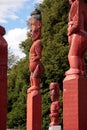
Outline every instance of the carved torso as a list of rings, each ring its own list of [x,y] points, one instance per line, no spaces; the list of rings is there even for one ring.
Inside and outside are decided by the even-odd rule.
[[[77,32],[82,30],[87,31],[87,23],[86,25],[87,21],[87,4],[86,4],[82,2],[80,2],[76,0],[76,2],[75,0],[71,6],[69,13],[68,24],[68,35],[70,35],[74,33],[78,33]],[[72,29],[70,34],[69,30]]]
[[[56,101],[52,102],[50,110],[51,112],[51,114],[57,114],[58,116],[58,112],[60,105],[59,101]]]
[[[37,61],[39,61],[41,58],[42,48],[42,44],[41,40],[36,40],[38,41],[35,41],[32,45],[30,49],[30,62]],[[37,55],[38,57],[36,60]]]
[[[66,72],[66,76],[70,76],[72,75],[79,76],[77,75],[85,76],[86,74],[85,64],[84,59],[85,54],[87,50],[87,3],[85,3],[85,0],[76,0],[73,2],[72,0],[71,7],[69,12],[68,27],[68,41],[71,46],[70,47],[69,53],[68,56],[70,67],[70,69]],[[73,76],[72,77],[73,79]]]
[[[38,40],[34,41],[34,42],[31,47],[30,50],[30,71],[33,72],[38,64],[40,64],[40,62],[42,50],[43,46],[42,48],[42,44],[41,40]]]

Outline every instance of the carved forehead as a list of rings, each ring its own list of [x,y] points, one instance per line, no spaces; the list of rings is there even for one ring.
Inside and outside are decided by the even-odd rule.
[[[59,84],[55,82],[53,83],[51,83],[49,87],[50,90],[55,89],[59,89]]]
[[[40,23],[42,22],[32,17],[29,19],[29,23]]]

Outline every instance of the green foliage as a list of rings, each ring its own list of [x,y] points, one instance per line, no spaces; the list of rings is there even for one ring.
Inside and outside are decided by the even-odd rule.
[[[16,63],[19,58],[16,56],[14,56],[13,51],[12,53],[11,48],[9,48],[8,51],[8,74],[10,70],[11,70],[12,66],[16,64]]]
[[[8,77],[8,123],[7,121],[8,125],[8,128],[25,128],[26,120],[26,96],[29,80],[28,62],[26,59],[22,59],[24,60],[20,60],[12,69]]]
[[[25,41],[20,44],[20,47],[23,52],[24,54],[25,52],[27,59],[29,55],[29,53],[30,47],[32,42],[29,36]]]
[[[60,85],[61,90],[60,94],[60,98],[59,99],[61,103],[61,107],[59,113],[59,124],[62,125],[62,117],[63,119],[62,112],[62,82],[64,78],[65,74],[64,74],[65,72],[68,68],[68,59],[67,57],[69,48],[67,38],[67,26],[68,12],[69,8],[68,1],[66,0],[61,0],[44,0],[43,4],[41,6],[43,22],[42,35],[43,47],[44,45],[42,61],[44,65],[45,69],[44,75],[42,77],[41,82],[43,87],[41,87],[42,91],[41,90],[43,97],[43,130],[49,129],[48,128],[50,122],[49,118],[50,108],[51,100],[50,102],[49,91],[49,84],[52,82],[58,82]]]
[[[42,35],[42,39],[44,48],[43,51],[43,55],[42,59],[45,69],[44,75],[43,76],[41,80],[42,84],[43,105],[43,130],[49,129],[48,128],[50,122],[49,118],[50,108],[50,103],[51,105],[49,94],[49,84],[52,82],[58,82],[60,85],[61,90],[60,94],[60,98],[59,99],[61,103],[61,105],[59,113],[59,123],[62,127],[62,122],[63,118],[62,113],[62,82],[64,78],[65,74],[64,76],[65,71],[68,69],[68,62],[67,57],[69,48],[67,38],[67,23],[68,15],[69,5],[67,0],[44,0],[43,4],[41,6],[43,22]]]
[[[59,113],[59,124],[63,125],[62,124],[62,82],[64,78],[65,74],[64,76],[65,71],[68,69],[68,62],[67,57],[69,48],[67,40],[67,25],[68,13],[69,5],[67,0],[44,0],[44,2],[43,3],[39,5],[42,13],[42,22],[43,20],[42,33],[43,51],[42,58],[42,62],[45,68],[45,71],[41,78],[41,85],[42,103],[42,113],[43,119],[42,129],[44,130],[48,129],[50,121],[49,117],[50,111],[50,106],[51,104],[49,92],[49,84],[52,82],[57,82],[60,84],[60,88],[61,90],[59,99],[61,103],[61,107]],[[30,73],[28,69],[29,51],[32,42],[29,36],[26,40],[20,44],[20,47],[22,50],[26,55],[26,57],[18,62],[17,63],[17,64],[13,66],[8,76],[8,128],[18,128],[25,129],[26,119],[26,99],[27,89],[29,86],[29,79]]]

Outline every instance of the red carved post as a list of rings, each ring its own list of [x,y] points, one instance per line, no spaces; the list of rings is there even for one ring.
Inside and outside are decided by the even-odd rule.
[[[87,2],[84,0],[69,0],[71,7],[69,12],[68,27],[68,41],[70,45],[70,49],[69,51],[68,58],[70,66],[70,68],[66,73],[65,72],[66,76],[63,83],[64,92],[63,90],[63,118],[64,130],[87,130],[87,101],[86,103],[87,95],[87,80],[85,77],[86,73],[85,69],[84,56],[87,50],[87,23]]]
[[[70,49],[69,51],[68,58],[70,66],[70,69],[66,72],[66,76],[67,74],[68,76],[73,74],[78,75],[85,76],[86,73],[85,70],[84,56],[87,50],[87,24],[86,26],[87,18],[87,12],[86,14],[87,8],[87,3],[86,5],[85,0],[75,0],[73,3],[73,0],[70,0],[71,6],[69,13],[68,28],[68,41],[70,45]]]
[[[59,114],[60,102],[58,100],[60,88],[59,90],[59,84],[55,82],[54,82],[50,84],[49,88],[50,90],[50,94],[52,103],[50,109],[50,116],[49,114],[50,118],[51,122],[50,122],[49,126],[55,126],[56,125],[57,127],[58,123],[58,118]]]
[[[42,124],[42,100],[40,92],[40,78],[43,72],[44,72],[44,68],[42,63],[41,62],[42,49],[43,47],[42,48],[42,43],[40,39],[41,35],[41,25],[42,27],[41,18],[41,13],[40,11],[36,9],[36,10],[31,13],[31,17],[29,21],[30,29],[30,33],[33,43],[30,49],[30,62],[29,67],[31,74],[30,79],[31,87],[28,89],[27,94],[27,130],[41,130]]]
[[[1,25],[0,28],[0,88],[1,86],[0,91],[0,130],[6,130],[6,122],[7,108],[7,52],[8,54],[7,49],[7,43],[3,37],[4,33],[5,35],[5,30]]]

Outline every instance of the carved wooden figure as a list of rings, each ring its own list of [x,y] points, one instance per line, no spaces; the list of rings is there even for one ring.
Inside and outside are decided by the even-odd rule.
[[[42,72],[43,74],[44,69],[43,64],[41,62],[42,50],[43,48],[41,40],[40,41],[41,35],[41,26],[42,28],[41,16],[40,11],[36,10],[31,14],[31,17],[29,21],[30,29],[30,35],[32,39],[33,42],[31,47],[30,50],[30,63],[29,67],[31,74],[30,79],[31,87],[29,91],[36,89],[39,90],[40,88],[40,79]]]
[[[70,45],[70,49],[69,51],[68,58],[70,66],[70,69],[66,72],[66,76],[63,82],[63,129],[66,130],[87,130],[87,103],[85,99],[87,98],[87,83],[86,72],[84,58],[85,54],[87,50],[87,0],[69,0],[70,5],[71,5],[69,13],[68,22],[68,41]]]
[[[52,102],[50,109],[50,116],[49,114],[50,118],[51,121],[49,125],[50,126],[58,125],[58,118],[59,114],[60,102],[58,101],[59,93],[59,89],[60,91],[59,86],[59,84],[55,82],[52,82],[49,87],[50,91],[51,100]]]
[[[35,9],[36,10],[31,13],[31,16],[29,20],[30,30],[30,35],[33,42],[31,47],[30,50],[30,54],[29,52],[30,57],[29,62],[29,67],[31,75],[30,76],[30,85],[31,85],[27,92],[27,130],[41,130],[42,128],[42,99],[40,91],[40,78],[43,72],[44,72],[44,68],[42,63],[41,62],[42,52],[43,46],[41,40],[40,41],[41,35],[41,29],[42,25],[41,12],[39,10]]]
[[[68,41],[70,45],[70,51],[69,49],[68,60],[69,60],[70,68],[66,73],[66,75],[79,75],[84,76],[86,75],[85,66],[84,57],[87,50],[87,1],[85,0],[69,0],[69,2],[71,5],[70,12],[69,10],[68,26]]]

